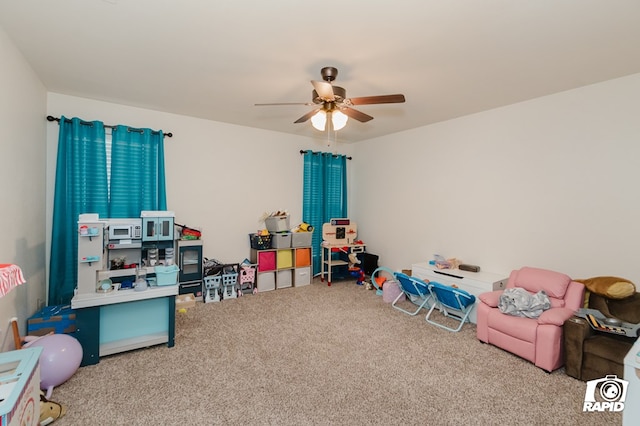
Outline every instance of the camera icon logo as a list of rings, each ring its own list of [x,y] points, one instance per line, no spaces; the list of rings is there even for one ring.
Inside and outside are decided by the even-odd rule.
[[[618,412],[623,410],[627,392],[628,385],[628,381],[620,379],[615,375],[608,375],[603,378],[588,381],[586,389],[583,407],[583,412],[596,412],[613,411]]]

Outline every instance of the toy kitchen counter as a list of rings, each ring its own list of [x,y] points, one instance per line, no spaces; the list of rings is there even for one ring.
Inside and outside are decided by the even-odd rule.
[[[151,286],[142,292],[131,289],[114,291],[109,293],[88,293],[75,295],[71,302],[72,309],[76,311],[76,324],[77,330],[74,335],[82,345],[83,355],[81,366],[97,364],[100,357],[135,349],[166,343],[168,347],[173,347],[175,338],[175,298],[178,293],[178,286]]]

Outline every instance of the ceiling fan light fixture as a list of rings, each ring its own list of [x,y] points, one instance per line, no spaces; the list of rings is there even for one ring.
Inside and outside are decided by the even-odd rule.
[[[332,111],[332,121],[333,129],[336,131],[340,130],[346,126],[348,120],[348,116],[342,112],[338,110],[334,110],[336,111]]]
[[[323,109],[311,117],[311,121],[314,128],[320,131],[324,131],[325,130],[326,122],[326,113]]]

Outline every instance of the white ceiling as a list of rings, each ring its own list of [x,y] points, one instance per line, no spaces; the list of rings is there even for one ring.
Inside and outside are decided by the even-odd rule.
[[[360,141],[618,77],[640,72],[640,1],[627,0],[340,0],[305,1],[301,0],[244,0],[224,1],[202,0],[0,0],[0,24],[37,73],[48,91],[240,125],[312,137],[323,137],[308,123],[292,123],[312,108],[304,105],[256,107],[255,103],[311,101],[311,80],[319,80],[322,66],[335,66],[340,71],[335,84],[346,88],[349,97],[403,93],[407,99],[405,104],[365,105],[357,108],[375,118],[366,124],[351,120],[337,137],[342,142]]]

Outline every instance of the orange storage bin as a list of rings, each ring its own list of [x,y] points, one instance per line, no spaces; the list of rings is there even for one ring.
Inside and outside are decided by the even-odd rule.
[[[309,266],[311,263],[311,249],[309,248],[298,248],[297,250],[296,248],[295,259],[295,263],[296,267],[302,267]]]

